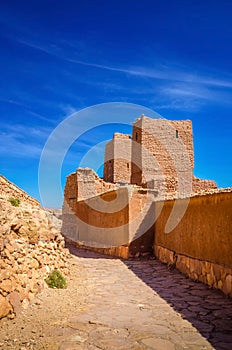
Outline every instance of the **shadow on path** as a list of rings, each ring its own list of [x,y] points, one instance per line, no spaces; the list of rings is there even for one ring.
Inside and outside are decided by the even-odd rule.
[[[164,299],[173,309],[179,313],[195,327],[212,345],[217,350],[221,349],[232,350],[232,300],[226,297],[222,292],[210,288],[202,283],[193,281],[182,274],[177,270],[168,270],[166,265],[157,260],[128,260],[124,262],[134,273],[137,276]]]
[[[211,344],[217,350],[232,350],[232,299],[227,298],[224,294],[219,291],[212,289],[201,283],[195,282],[183,275],[177,270],[168,270],[166,265],[151,257],[150,259],[137,259],[121,260],[130,270],[163,299],[177,312],[185,319],[191,323]],[[113,257],[104,255],[83,249],[78,249],[72,246],[68,245],[67,246],[72,254],[82,258],[97,259],[118,259]]]

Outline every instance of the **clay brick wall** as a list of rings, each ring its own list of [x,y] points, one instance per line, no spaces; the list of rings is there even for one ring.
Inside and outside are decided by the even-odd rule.
[[[177,191],[177,178],[184,177],[188,178],[191,184],[191,175],[194,165],[193,143],[192,134],[192,124],[190,120],[178,121],[170,121],[163,119],[153,119],[143,116],[134,123],[133,127],[132,166],[132,183],[142,186],[161,189],[168,192],[173,192]],[[177,171],[181,172],[180,175]]]
[[[128,257],[128,248],[127,246],[129,233],[127,225],[129,219],[128,192],[126,188],[121,188],[121,189],[110,191],[88,199],[77,201],[73,204],[68,197],[65,197],[63,207],[63,219],[62,232],[66,240],[70,241],[78,246],[87,247],[90,249],[122,257]],[[121,203],[125,202],[123,206],[117,209],[117,203],[112,202],[119,196]],[[111,211],[107,211],[109,207]]]
[[[211,180],[204,180],[197,178],[194,176],[193,175],[193,179],[192,188],[193,186],[192,192],[195,193],[199,193],[203,191],[206,191],[210,189],[217,189],[217,185],[215,181]]]
[[[66,179],[66,184],[64,192],[64,198],[70,200],[70,206],[75,205],[75,201],[86,199],[97,195],[104,192],[117,188],[117,185],[110,183],[105,182],[103,179],[99,178],[97,174],[91,169],[87,168],[78,168],[75,173],[70,174]]]
[[[126,134],[115,133],[113,139],[107,143],[105,151],[104,168],[104,180],[110,182],[121,182],[130,183],[131,179],[131,136]]]
[[[25,203],[27,203],[36,207],[40,207],[40,205],[39,201],[38,201],[29,195],[24,191],[4,177],[5,176],[0,175],[0,197],[8,199],[10,197],[18,198],[21,201]]]
[[[133,125],[132,141],[129,135],[124,135],[116,132],[113,139],[106,145],[104,169],[104,180],[113,183],[121,182],[130,183],[150,189],[155,189],[161,195],[165,196],[170,195],[177,198],[188,197],[195,193],[218,187],[214,181],[197,179],[193,174],[194,162],[192,124],[191,120],[171,121],[164,119],[152,119],[143,115],[138,118]]]
[[[184,203],[185,199],[180,199],[176,201],[171,200],[163,202],[157,202],[155,205],[156,210],[159,206],[164,204],[161,214],[155,222],[154,235],[154,254],[162,261],[170,264],[174,264],[178,269],[192,278],[198,280],[216,288],[220,289],[225,293],[232,296],[232,256],[231,252],[232,242],[232,218],[231,214],[232,200],[232,189],[228,191],[192,197],[189,202],[185,213],[179,224],[169,233],[165,233],[165,227],[174,203],[181,207]]]
[[[135,256],[144,255],[154,252],[155,256],[164,262],[177,267],[182,272],[192,278],[222,290],[225,294],[232,295],[232,257],[231,253],[232,241],[232,219],[231,215],[232,195],[232,189],[214,189],[214,182],[205,183],[199,179],[195,180],[198,184],[199,188],[203,189],[204,195],[196,195],[190,198],[172,200],[161,200],[157,192],[132,185],[102,192],[101,181],[97,179],[99,194],[80,201],[77,194],[79,184],[78,180],[79,172],[70,175],[67,179],[63,209],[63,221],[62,232],[66,239],[79,246],[107,254],[127,258]],[[180,209],[187,203],[185,214],[177,226],[169,234],[165,233],[165,228],[174,204]],[[174,198],[171,192],[169,197]],[[87,173],[92,176],[92,172]],[[211,185],[211,190],[207,187]]]
[[[109,182],[114,182],[114,140],[112,140],[107,143],[105,148],[104,163],[104,172],[103,177],[104,181]]]
[[[154,210],[152,207],[154,196],[148,197],[147,191],[132,187],[124,187],[84,200],[74,202],[67,197],[65,198],[63,208],[63,219],[62,232],[66,240],[71,242],[79,246],[107,254],[124,258],[146,254],[152,252],[153,233],[152,224],[147,226],[143,221],[143,216],[140,218],[140,213],[145,209],[145,217],[149,209],[152,216]]]

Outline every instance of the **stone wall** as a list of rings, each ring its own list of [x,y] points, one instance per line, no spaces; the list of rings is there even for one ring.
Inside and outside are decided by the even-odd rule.
[[[186,204],[184,199],[175,201],[171,200],[163,202],[157,202],[155,205],[156,211],[161,205],[163,206],[161,214],[155,222],[154,232],[154,254],[162,261],[176,267],[182,272],[194,279],[205,283],[212,287],[218,288],[226,294],[232,296],[232,256],[231,252],[232,244],[232,218],[231,214],[232,200],[232,191],[227,191],[192,197],[187,205],[186,211],[183,217],[177,226],[169,233],[165,233],[165,228],[172,209],[175,203],[179,208]]]
[[[115,133],[113,139],[109,142],[106,145],[104,163],[104,180],[108,182],[114,182],[112,183],[120,182],[131,183],[131,148],[132,144],[131,140],[131,136],[126,134]]]
[[[163,119],[153,119],[143,116],[133,124],[133,134],[132,138],[133,142],[132,151],[132,178],[131,182],[140,186],[157,189],[162,192],[174,192],[180,189],[182,194],[191,195],[191,189],[192,173],[194,165],[193,143],[192,134],[192,124],[190,120],[176,121],[170,121]],[[183,179],[184,188],[178,188],[178,180]]]
[[[5,176],[0,175],[0,197],[5,198],[13,197],[16,198],[20,199],[22,202],[30,204],[37,207],[40,207],[40,203],[37,200],[30,196],[24,191],[4,177]]]
[[[66,179],[66,184],[64,192],[64,198],[74,202],[80,200],[86,199],[111,190],[118,188],[118,186],[114,184],[106,182],[103,179],[99,178],[97,174],[91,169],[87,168],[78,168],[75,173],[70,174]]]
[[[217,189],[217,185],[215,181],[211,180],[204,180],[197,178],[194,175],[193,177],[192,188],[192,192],[195,193],[201,193],[203,191],[207,191],[211,189]]]
[[[113,139],[106,144],[104,166],[104,180],[113,183],[131,183],[146,188],[156,190],[163,198],[168,195],[177,198],[189,197],[194,193],[196,193],[217,187],[215,182],[210,180],[202,180],[193,176],[194,162],[192,125],[191,120],[172,121],[164,119],[152,119],[143,115],[138,118],[133,125],[132,140],[130,135],[115,133]]]
[[[62,232],[66,239],[81,247],[107,254],[126,258],[154,253],[157,258],[173,267],[175,266],[181,271],[193,279],[201,281],[221,290],[228,295],[232,295],[232,257],[231,253],[232,241],[232,220],[231,213],[232,189],[215,189],[212,181],[210,190],[200,179],[196,180],[200,186],[203,195],[193,195],[189,198],[179,199],[174,200],[175,196],[170,192],[170,200],[162,200],[156,191],[131,185],[108,191],[84,200],[77,200],[77,196],[73,198],[72,189],[75,193],[77,177],[73,173],[67,180],[65,191],[65,198],[63,208],[63,221]],[[177,226],[169,233],[165,233],[165,226],[175,204],[175,219],[181,219]],[[181,212],[186,205],[186,209],[182,218]]]
[[[0,318],[5,317],[13,318],[20,312],[22,308],[26,308],[35,295],[41,291],[46,286],[44,280],[51,271],[55,268],[61,270],[64,274],[68,274],[68,252],[64,247],[64,239],[60,233],[49,220],[45,211],[37,207],[22,203],[18,207],[14,207],[6,200],[0,198]]]
[[[152,206],[154,199],[154,193],[149,193],[145,190],[139,189],[133,186],[128,186],[104,193],[97,196],[80,201],[70,199],[67,195],[65,198],[63,206],[63,219],[62,232],[67,241],[74,243],[80,247],[87,248],[107,254],[117,256],[124,258],[152,253],[153,229],[152,230],[154,208]],[[143,221],[146,216],[146,223]]]
[[[122,188],[114,191],[110,191],[106,193],[80,201],[74,200],[70,200],[66,190],[64,201],[62,218],[63,216],[62,233],[66,240],[84,248],[87,247],[92,250],[127,258],[128,256],[128,251],[127,244],[129,240],[129,233],[127,225],[129,219],[128,198],[128,192],[126,188]],[[119,198],[122,205],[117,208],[116,198]]]

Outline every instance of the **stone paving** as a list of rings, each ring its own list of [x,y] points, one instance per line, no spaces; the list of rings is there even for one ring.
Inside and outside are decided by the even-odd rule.
[[[232,349],[232,300],[227,298],[218,291],[210,289],[205,285],[191,281],[176,270],[168,270],[167,266],[154,259],[124,261],[117,259],[108,258],[95,253],[72,249],[84,271],[88,285],[86,299],[86,309],[78,312],[69,318],[66,326],[74,332],[68,335],[60,346],[58,350],[90,349],[88,350],[101,349],[107,350],[122,349],[127,350],[134,349],[138,350],[147,349],[165,350],[196,349]]]
[[[71,274],[68,288],[61,290],[44,290],[23,314],[14,320],[6,320],[0,323],[0,349],[7,350],[141,350],[149,349],[162,350],[206,350],[210,349],[223,350],[232,350],[232,300],[224,296],[221,292],[213,290],[202,284],[194,282],[187,278],[176,270],[168,270],[166,265],[152,258],[128,260],[122,260],[100,255],[96,253],[69,247],[72,257],[70,258]]]

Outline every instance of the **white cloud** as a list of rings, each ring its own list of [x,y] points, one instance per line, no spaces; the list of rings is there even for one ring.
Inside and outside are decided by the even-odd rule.
[[[161,93],[165,95],[167,95],[171,97],[182,97],[193,98],[204,99],[208,100],[213,98],[214,93],[208,89],[204,87],[194,85],[186,84],[177,84],[173,85],[168,85],[162,88],[161,89]]]
[[[0,147],[0,156],[5,157],[11,156],[19,158],[38,158],[40,155],[43,148],[45,142],[49,135],[52,130],[50,128],[42,127],[29,127],[21,124],[11,125],[2,123],[1,126],[0,136],[1,140]]]
[[[33,42],[20,39],[16,39],[17,42],[43,52],[47,54],[58,58],[65,61],[76,64],[105,70],[122,73],[135,76],[153,79],[182,82],[202,85],[209,86],[222,87],[232,89],[232,80],[224,79],[220,78],[228,74],[217,72],[216,77],[214,72],[209,72],[206,76],[203,72],[193,74],[190,69],[182,65],[175,65],[171,63],[166,65],[158,65],[157,68],[140,67],[136,66],[122,67],[116,67],[111,65],[98,63],[94,62],[90,62],[86,60],[80,59],[75,58],[75,54],[73,57],[67,56],[62,47],[52,44],[46,46],[33,43]]]
[[[42,150],[42,146],[30,143],[26,143],[14,137],[16,136],[12,134],[0,134],[1,139],[0,148],[0,153],[1,157],[7,157],[11,156],[19,158],[38,158],[40,155]]]

